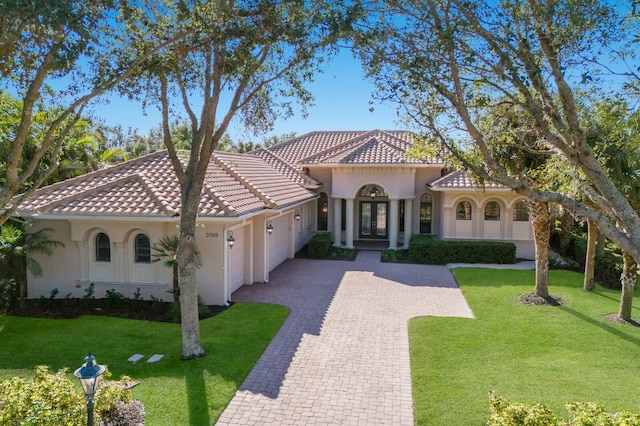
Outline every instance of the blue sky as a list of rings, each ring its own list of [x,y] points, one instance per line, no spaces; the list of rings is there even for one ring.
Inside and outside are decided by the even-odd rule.
[[[373,102],[374,112],[370,111],[372,95],[375,89],[371,83],[366,81],[359,61],[351,57],[350,51],[343,51],[337,56],[328,61],[325,72],[316,76],[314,83],[307,85],[315,97],[315,106],[308,108],[308,117],[304,120],[299,113],[286,120],[279,120],[275,123],[274,130],[267,135],[278,135],[294,132],[298,135],[317,130],[366,130],[377,129],[388,130],[404,128],[397,123],[396,109],[394,105],[382,105],[377,101]],[[146,117],[140,104],[115,96],[111,96],[107,105],[96,105],[93,109],[95,115],[111,126],[120,124],[125,131],[130,127],[139,129],[142,134],[159,125],[161,119],[159,111],[154,108],[148,108]],[[261,141],[264,136],[256,136],[244,130],[240,123],[231,123],[228,133],[234,141]]]

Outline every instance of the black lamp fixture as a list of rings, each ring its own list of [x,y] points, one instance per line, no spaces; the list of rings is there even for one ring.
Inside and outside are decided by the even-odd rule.
[[[377,194],[377,189],[375,186],[370,189],[370,195],[372,200],[376,198]]]
[[[270,237],[272,234],[274,229],[271,223],[272,222],[268,222],[267,226],[266,227],[266,231]]]
[[[294,217],[296,221],[300,221],[301,217],[300,213],[299,211],[295,211]]]
[[[227,242],[230,249],[232,249],[235,243],[235,239],[232,231],[228,231],[227,234]]]
[[[322,213],[327,213],[328,211],[328,206],[327,202],[324,202],[322,206]]]
[[[82,367],[75,370],[74,375],[80,380],[87,402],[87,426],[94,426],[93,417],[94,399],[97,388],[97,386],[100,376],[106,371],[106,367],[95,363],[95,357],[90,354],[88,354]]]

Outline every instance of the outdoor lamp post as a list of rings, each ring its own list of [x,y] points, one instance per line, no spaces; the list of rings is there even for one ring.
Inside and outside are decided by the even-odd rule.
[[[106,367],[95,363],[95,357],[90,354],[88,354],[82,367],[75,370],[74,375],[79,379],[85,395],[87,399],[87,426],[93,426],[93,416],[94,398],[96,391],[99,378],[105,371]]]

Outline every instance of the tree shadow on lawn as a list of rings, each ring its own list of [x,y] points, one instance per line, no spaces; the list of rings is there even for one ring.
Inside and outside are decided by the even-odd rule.
[[[161,323],[113,318],[87,316],[69,320],[54,320],[0,316],[0,326],[5,325],[0,334],[0,380],[19,375],[31,379],[37,365],[48,365],[52,371],[68,368],[70,378],[75,381],[71,372],[82,364],[84,356],[89,352],[95,355],[98,363],[107,365],[113,381],[125,374],[141,384],[134,389],[134,397],[145,402],[149,424],[175,424],[210,425],[224,410],[286,316],[286,309],[282,307],[274,315],[280,318],[269,331],[260,324],[272,312],[257,305],[235,305],[219,316],[201,321],[202,346],[211,354],[198,360],[181,361],[181,333],[179,324]],[[126,360],[135,353],[143,354],[144,358],[134,363]],[[163,358],[154,364],[146,361],[154,354],[162,354]],[[238,321],[255,322],[254,326],[234,326]],[[234,314],[234,309],[248,309],[241,318]],[[160,412],[161,421],[153,421],[156,410]]]
[[[632,344],[640,347],[640,339],[632,336],[626,333],[620,328],[610,325],[605,322],[601,322],[584,314],[580,312],[563,305],[554,308],[559,309],[564,311],[573,316],[581,320],[599,328],[615,336]]]

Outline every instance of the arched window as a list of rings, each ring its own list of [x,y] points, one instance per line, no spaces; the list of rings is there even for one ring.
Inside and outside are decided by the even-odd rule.
[[[500,206],[498,202],[494,201],[491,201],[486,204],[485,209],[484,217],[485,221],[499,221],[500,219]]]
[[[523,200],[516,203],[513,214],[513,221],[529,221],[529,215],[527,203]]]
[[[387,197],[388,195],[384,188],[374,184],[369,184],[362,187],[359,192],[359,196],[363,198],[368,198],[375,199],[378,197]]]
[[[432,195],[428,193],[422,193],[420,200],[420,233],[430,234],[432,225]]]
[[[471,220],[472,216],[472,207],[470,202],[466,201],[463,201],[459,202],[456,208],[456,219],[459,220]]]
[[[328,198],[327,193],[321,192],[317,201],[317,231],[326,231],[328,228]]]
[[[96,235],[95,244],[95,255],[96,261],[101,262],[110,262],[111,258],[110,253],[110,239],[106,234],[102,232]]]
[[[138,234],[135,238],[135,263],[151,263],[150,248],[150,243],[149,239],[146,235],[142,234]]]

